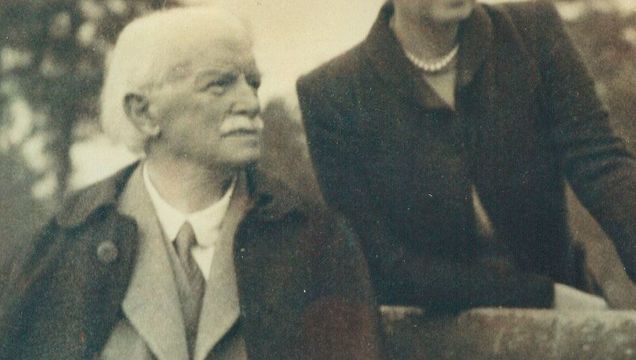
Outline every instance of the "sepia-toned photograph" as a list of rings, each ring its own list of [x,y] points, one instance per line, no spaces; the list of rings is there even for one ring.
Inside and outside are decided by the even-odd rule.
[[[636,360],[636,0],[4,0],[0,1],[0,343],[0,360],[28,359],[235,360],[259,359]]]

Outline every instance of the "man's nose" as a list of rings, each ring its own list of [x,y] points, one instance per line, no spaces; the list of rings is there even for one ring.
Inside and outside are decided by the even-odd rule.
[[[251,118],[256,117],[260,112],[260,105],[257,93],[257,89],[251,86],[243,77],[236,86],[236,98],[233,109],[234,113],[243,115],[247,116]]]

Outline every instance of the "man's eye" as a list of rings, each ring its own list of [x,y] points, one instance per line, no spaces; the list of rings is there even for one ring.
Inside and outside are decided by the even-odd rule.
[[[247,82],[249,86],[250,86],[256,90],[258,90],[261,85],[261,77],[259,73],[255,72],[247,72],[245,75],[246,82]]]
[[[213,79],[212,79],[206,84],[205,89],[208,90],[213,90],[218,91],[223,90],[228,87],[232,85],[236,80],[237,77],[233,75],[227,75],[229,76],[224,76]]]
[[[206,87],[207,89],[214,88],[225,87],[231,84],[232,83],[231,79],[218,79],[220,80],[215,80],[208,83]]]
[[[248,79],[248,84],[253,88],[257,90],[258,90],[261,85],[261,81],[260,78],[251,78],[253,79]]]

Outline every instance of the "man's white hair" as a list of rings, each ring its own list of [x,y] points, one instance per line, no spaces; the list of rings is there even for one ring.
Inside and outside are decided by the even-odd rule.
[[[247,23],[229,11],[216,7],[187,7],[159,11],[135,20],[123,29],[110,56],[110,62],[101,95],[101,122],[103,130],[115,141],[123,143],[134,153],[143,153],[146,137],[129,120],[124,109],[124,98],[131,93],[146,95],[154,88],[160,87],[185,68],[191,59],[195,58],[202,47],[209,46],[209,41],[229,35],[244,37],[252,47],[251,35]]]

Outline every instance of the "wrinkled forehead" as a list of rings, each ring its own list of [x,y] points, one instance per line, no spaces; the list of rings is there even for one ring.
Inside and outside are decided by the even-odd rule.
[[[252,48],[252,44],[250,39],[239,36],[235,34],[216,34],[219,36],[201,36],[191,42],[187,48],[182,48],[178,55],[173,58],[168,67],[164,69],[168,79],[176,79],[186,77],[201,72],[209,70],[220,71],[230,71],[253,74],[258,72],[258,70]]]
[[[252,41],[247,33],[228,32],[226,28],[225,31],[212,34],[199,34],[192,37],[193,41],[189,45],[184,51],[182,55],[184,58],[196,63],[212,61],[237,63],[237,65],[251,62],[254,58]]]

